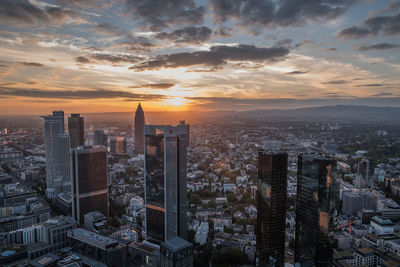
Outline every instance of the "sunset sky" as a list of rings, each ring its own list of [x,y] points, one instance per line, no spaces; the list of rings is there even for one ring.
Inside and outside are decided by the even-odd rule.
[[[84,0],[0,0],[0,114],[46,114],[55,108],[68,112],[82,112],[134,111],[139,100],[146,111],[181,110],[241,110],[302,107],[343,104],[386,106],[400,106],[400,1],[372,0],[120,0],[106,1]]]

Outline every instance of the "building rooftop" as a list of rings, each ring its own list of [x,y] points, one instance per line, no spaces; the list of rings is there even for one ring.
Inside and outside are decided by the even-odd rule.
[[[86,230],[81,228],[77,228],[69,231],[67,232],[68,237],[75,239],[88,244],[105,250],[111,247],[118,245],[118,241]]]
[[[35,267],[52,266],[53,266],[55,262],[56,262],[61,258],[56,255],[52,253],[49,253],[30,261],[30,265]]]
[[[175,238],[170,239],[163,243],[164,246],[169,249],[175,252],[179,251],[181,250],[192,246],[192,244],[185,240],[179,237],[175,237]]]
[[[360,254],[365,257],[367,256],[371,256],[375,254],[375,250],[371,248],[364,248],[357,250],[357,253]]]

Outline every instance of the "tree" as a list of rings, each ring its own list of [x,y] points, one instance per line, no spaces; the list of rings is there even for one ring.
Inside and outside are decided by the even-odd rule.
[[[6,173],[11,174],[12,171],[11,170],[7,164],[5,163],[4,162],[1,166]]]
[[[197,205],[201,204],[201,200],[199,196],[196,194],[191,194],[189,199],[189,203],[191,204],[195,204]]]
[[[208,208],[216,208],[216,204],[215,200],[210,200],[208,203]]]
[[[247,256],[238,248],[217,248],[213,250],[211,255],[211,259],[213,266],[220,266],[239,265],[247,264],[248,260]]]

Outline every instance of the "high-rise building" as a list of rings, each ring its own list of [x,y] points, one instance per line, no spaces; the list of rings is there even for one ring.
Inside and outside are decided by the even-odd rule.
[[[362,159],[358,164],[357,169],[357,173],[354,181],[354,185],[359,188],[363,187],[367,187],[371,186],[374,182],[372,174],[371,175],[370,163],[368,159]]]
[[[71,114],[71,117],[68,118],[68,130],[70,137],[70,146],[71,148],[75,148],[79,146],[84,146],[85,141],[84,130],[84,118],[79,116],[81,115],[79,114]]]
[[[167,126],[145,125],[145,194],[146,216],[146,237],[148,240],[160,243],[178,236],[184,239],[187,239],[187,185],[186,162],[187,134],[187,128],[185,124],[180,124],[176,126]]]
[[[105,135],[103,130],[95,130],[94,133],[94,145],[108,146],[107,145],[107,135]]]
[[[65,133],[64,118],[64,111],[53,111],[53,115],[43,116],[44,122],[44,134],[46,154],[46,196],[49,198],[55,198],[60,192],[70,192],[70,162],[69,158],[70,140],[69,135]]]
[[[122,155],[122,154],[126,154],[127,152],[127,141],[125,137],[117,137],[116,140],[116,153]]]
[[[93,211],[98,211],[108,217],[108,195],[107,172],[107,163],[106,148],[101,148],[80,147],[71,150],[71,162],[72,184],[72,214],[79,225],[84,224],[84,215]]]
[[[287,178],[288,154],[281,152],[274,152],[258,151],[258,181],[257,204],[257,266],[284,266],[285,250],[285,237],[286,215],[287,189]]]
[[[335,190],[336,160],[321,154],[303,154],[298,157],[297,197],[296,220],[295,247],[295,263],[299,263],[302,266],[330,266],[332,263],[333,244],[333,218],[335,210]]]
[[[179,237],[174,238],[170,239],[165,242],[161,243],[160,250],[160,267],[174,267],[178,266],[183,267],[193,267],[193,245],[189,242]]]
[[[140,104],[140,102],[135,113],[135,140],[135,153],[138,154],[144,154],[144,141],[145,143],[144,136],[145,120],[144,113]]]

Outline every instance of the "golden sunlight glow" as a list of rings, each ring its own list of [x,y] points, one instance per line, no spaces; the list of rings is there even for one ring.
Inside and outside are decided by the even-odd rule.
[[[170,99],[169,99],[164,102],[168,105],[177,106],[183,106],[189,102],[185,99],[181,97],[175,97]]]

